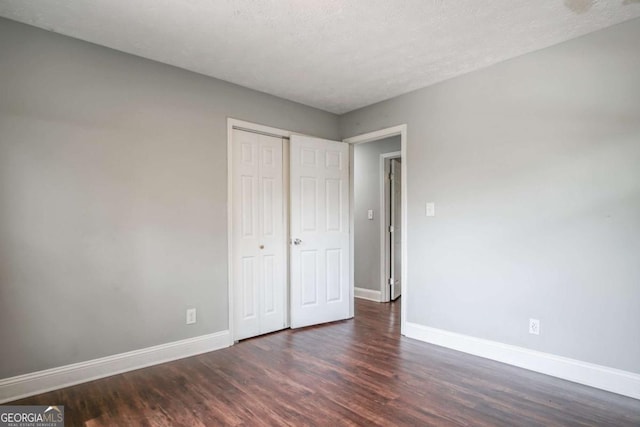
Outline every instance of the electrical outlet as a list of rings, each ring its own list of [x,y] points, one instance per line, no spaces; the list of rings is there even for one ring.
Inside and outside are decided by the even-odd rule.
[[[539,335],[540,333],[540,321],[537,319],[530,318],[529,321],[529,332],[530,334]]]
[[[196,322],[196,308],[191,308],[186,310],[186,324],[195,324]]]

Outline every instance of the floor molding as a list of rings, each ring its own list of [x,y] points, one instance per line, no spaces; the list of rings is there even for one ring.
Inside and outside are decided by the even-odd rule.
[[[501,362],[582,384],[638,399],[640,399],[640,374],[620,370],[538,351],[469,336],[408,322],[407,321],[404,333],[407,337]]]
[[[122,373],[228,347],[232,342],[229,330],[182,340],[101,358],[3,379],[0,379],[0,404],[53,390],[78,384]]]
[[[377,302],[381,302],[381,292],[379,291],[362,288],[356,287],[354,289],[354,296],[357,298],[373,301]]]

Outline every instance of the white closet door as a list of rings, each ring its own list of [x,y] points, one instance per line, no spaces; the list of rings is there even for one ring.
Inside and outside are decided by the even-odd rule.
[[[232,255],[235,323],[234,339],[238,340],[282,329],[285,327],[286,272],[284,272],[286,248],[284,222],[283,188],[283,139],[233,129],[232,143],[233,147],[232,157],[233,227]]]
[[[349,317],[349,155],[348,144],[344,143],[300,136],[292,136],[290,148],[291,224],[291,328],[345,319]]]

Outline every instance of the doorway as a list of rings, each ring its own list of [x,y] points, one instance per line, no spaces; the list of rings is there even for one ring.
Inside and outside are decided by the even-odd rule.
[[[377,290],[371,289],[363,295],[356,287],[355,268],[352,267],[354,290],[355,296],[381,301],[388,301],[393,294],[389,280],[392,276],[386,270],[393,268],[397,278],[400,281],[395,289],[397,296],[399,290],[403,301],[400,305],[400,313],[401,333],[404,334],[406,321],[406,309],[409,299],[409,284],[407,278],[408,265],[407,254],[407,204],[408,206],[406,179],[408,169],[407,150],[407,127],[405,124],[363,134],[345,139],[351,146],[351,171],[355,171],[355,148],[359,145],[399,136],[400,140],[400,152],[388,156],[388,159],[399,157],[401,162],[394,164],[394,169],[400,169],[395,187],[400,197],[395,198],[395,215],[396,233],[398,224],[401,230],[397,235],[399,239],[393,239],[392,235],[387,233],[389,224],[383,215],[379,215],[380,242],[378,257],[380,258],[378,281],[380,285]],[[356,230],[356,215],[362,215],[362,212],[356,212],[355,205],[356,184],[353,172],[351,177],[352,211],[351,230]],[[383,214],[387,212],[384,202],[384,178],[380,178],[381,205],[379,209]],[[351,233],[352,266],[355,266],[356,254],[355,233]],[[391,242],[393,242],[395,254],[399,252],[399,257],[391,254]],[[384,162],[387,158],[382,157],[380,163],[380,169],[384,170]],[[367,221],[369,217],[369,209],[366,209]],[[389,248],[389,256],[385,255],[387,252],[385,248]],[[391,218],[391,211],[389,207],[388,217]],[[395,261],[392,267],[391,260]],[[393,164],[389,163],[389,169]]]
[[[401,243],[400,234],[401,228],[398,223],[394,229],[394,219],[398,222],[398,217],[393,217],[392,203],[394,184],[391,168],[396,166],[391,160],[401,158],[401,143],[399,134],[394,136],[356,145],[354,149],[354,230],[354,263],[355,297],[381,302],[389,302],[391,294],[390,287],[397,289],[394,278],[399,280],[400,268],[394,276],[393,253],[393,242]]]

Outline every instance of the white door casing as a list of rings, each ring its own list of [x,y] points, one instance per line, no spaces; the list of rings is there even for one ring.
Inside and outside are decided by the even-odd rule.
[[[391,185],[390,191],[391,201],[390,205],[391,209],[391,231],[390,246],[391,254],[390,258],[391,266],[391,300],[396,300],[401,294],[402,281],[401,280],[401,238],[402,234],[401,225],[402,210],[401,195],[401,169],[402,165],[399,158],[394,158],[390,160],[391,170]]]
[[[282,329],[286,326],[286,247],[284,222],[283,155],[283,139],[234,129],[232,137],[232,208],[234,215],[232,230],[232,276],[234,280],[234,339],[238,340]]]
[[[302,136],[292,135],[290,146],[290,207],[291,244],[290,248],[291,318],[291,327],[296,328],[348,318],[350,310],[349,209],[349,146],[345,143]]]
[[[404,302],[401,306],[401,334],[406,335],[407,313],[407,303],[410,299],[410,284],[407,273],[408,269],[407,244],[407,219],[408,193],[407,182],[408,166],[410,162],[407,155],[407,126],[405,123],[395,126],[366,133],[344,139],[344,142],[348,143],[352,146],[393,136],[399,135],[401,140],[401,146],[400,155],[403,163],[401,173],[402,177],[401,194],[402,212],[400,220],[402,225],[401,228],[401,264],[402,286],[402,294]],[[353,266],[354,259],[353,253],[350,253],[350,265]],[[354,221],[353,214],[350,215],[351,225]],[[382,289],[390,290],[388,286],[383,286]],[[351,193],[351,206],[353,206],[353,198]],[[351,252],[353,249],[353,240],[351,240]],[[351,184],[351,189],[353,189],[353,180]],[[383,236],[388,233],[382,233]],[[350,238],[353,239],[353,233]]]

